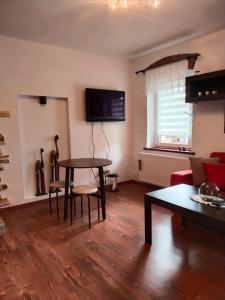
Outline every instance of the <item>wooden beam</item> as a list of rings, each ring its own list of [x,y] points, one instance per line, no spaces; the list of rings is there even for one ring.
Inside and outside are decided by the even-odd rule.
[[[187,53],[183,54],[178,54],[170,56],[165,57],[153,63],[146,68],[142,70],[136,72],[136,74],[143,73],[143,75],[146,71],[169,64],[182,60],[187,59],[188,61],[188,69],[193,69],[196,61],[197,59],[200,55],[199,53]]]

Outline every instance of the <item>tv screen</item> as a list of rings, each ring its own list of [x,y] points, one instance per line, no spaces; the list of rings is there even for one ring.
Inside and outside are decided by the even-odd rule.
[[[125,121],[125,91],[106,90],[86,88],[85,94],[86,108],[86,120],[90,122],[105,121]]]

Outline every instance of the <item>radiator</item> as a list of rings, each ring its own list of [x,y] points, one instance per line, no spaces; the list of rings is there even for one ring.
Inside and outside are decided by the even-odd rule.
[[[190,169],[190,165],[188,157],[183,157],[168,155],[148,153],[139,153],[139,158],[141,162],[141,170],[139,170],[139,180],[145,182],[164,187],[170,185],[170,177],[173,172],[178,171]]]

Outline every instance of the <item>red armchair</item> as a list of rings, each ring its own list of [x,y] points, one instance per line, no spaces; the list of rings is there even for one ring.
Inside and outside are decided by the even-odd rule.
[[[192,172],[192,170],[186,170],[184,171],[179,171],[172,173],[170,181],[170,184],[171,186],[179,184],[184,184],[193,185]],[[210,154],[210,157],[219,157],[220,159],[220,163],[221,163],[225,164],[225,152],[214,152]]]

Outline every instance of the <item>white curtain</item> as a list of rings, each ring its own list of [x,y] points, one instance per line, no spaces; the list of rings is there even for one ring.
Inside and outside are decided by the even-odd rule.
[[[165,90],[172,90],[178,88],[183,88],[185,85],[185,77],[193,75],[193,70],[188,69],[188,62],[187,60],[183,60],[178,62],[169,64],[164,66],[152,69],[146,72],[146,84],[145,88],[146,94],[147,96],[154,93],[161,92]]]
[[[192,109],[191,105],[185,103],[185,78],[194,74],[193,70],[188,69],[188,60],[183,60],[178,62],[170,64],[150,70],[146,72],[146,85],[145,90],[147,98],[147,147],[153,146],[158,143],[158,139],[159,135],[169,135],[182,136],[187,127],[190,127],[188,140],[190,140],[191,136],[191,121]]]

